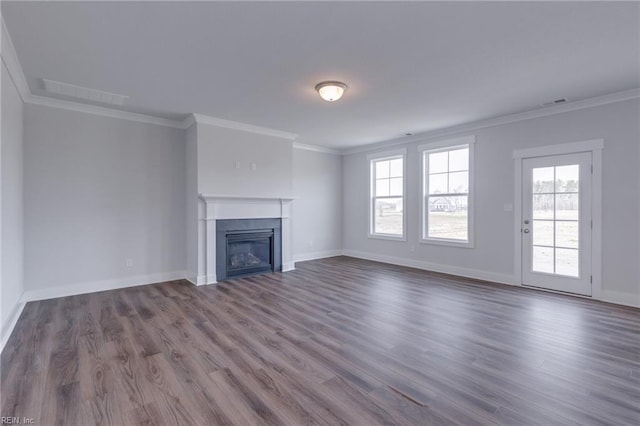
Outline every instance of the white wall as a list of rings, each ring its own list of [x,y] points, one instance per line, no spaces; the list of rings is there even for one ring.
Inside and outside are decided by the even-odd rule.
[[[182,277],[186,268],[186,165],[185,132],[177,129],[35,105],[27,104],[25,110],[25,280],[27,291],[47,289],[53,291],[36,293],[41,296],[62,294],[56,288],[76,285],[75,292],[79,289],[94,291],[103,287],[142,284]],[[126,259],[132,259],[133,265],[127,266]]]
[[[24,105],[3,62],[2,65],[1,86],[2,84],[1,111],[2,116],[0,160],[1,206],[1,256],[0,261],[2,266],[0,277],[0,341],[4,342],[18,312],[19,303],[24,290],[23,271],[24,238],[23,229],[23,129],[24,123],[23,116]]]
[[[292,195],[293,162],[292,155],[292,141],[281,138],[205,124],[197,123],[198,193],[246,196],[259,196],[288,197]],[[251,171],[251,163],[256,163],[256,171]],[[240,162],[240,168],[235,168],[235,161]]]
[[[514,201],[514,171],[513,150],[600,138],[605,140],[603,158],[603,298],[640,306],[640,273],[637,265],[640,254],[638,238],[640,213],[638,184],[639,180],[640,100],[633,100],[481,129],[470,133],[476,135],[475,164],[475,229],[475,249],[470,249],[419,244],[419,169],[417,146],[420,142],[408,144],[407,230],[408,242],[400,242],[371,239],[367,237],[368,191],[366,153],[359,153],[345,156],[343,160],[344,186],[344,216],[343,221],[345,253],[357,254],[411,263],[421,262],[445,270],[461,270],[489,279],[506,282],[521,282],[514,276],[514,213],[504,211],[504,204]]]
[[[312,151],[305,149],[293,149],[293,252],[295,261],[337,255],[342,251],[342,159],[340,155]]]

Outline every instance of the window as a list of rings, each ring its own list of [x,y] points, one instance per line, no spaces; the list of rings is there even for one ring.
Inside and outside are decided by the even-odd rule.
[[[472,247],[472,169],[474,137],[469,137],[446,141],[436,144],[423,145],[419,149],[421,153],[422,167],[422,242],[449,245]]]
[[[406,150],[399,150],[369,156],[370,170],[370,195],[369,216],[370,220],[369,231],[369,237],[405,240],[405,201],[404,197],[405,179],[405,164]]]

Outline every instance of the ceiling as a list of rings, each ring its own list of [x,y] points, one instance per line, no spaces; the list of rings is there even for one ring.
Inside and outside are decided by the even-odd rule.
[[[572,101],[640,87],[640,3],[586,2],[123,2],[2,2],[2,12],[32,93],[45,96],[43,78],[129,96],[121,109],[179,120],[191,112],[299,134],[297,142],[333,148],[346,148],[398,138],[408,132],[419,133],[537,108],[543,103],[564,97]],[[350,86],[342,100],[332,103],[324,102],[313,89],[322,80],[341,80]]]

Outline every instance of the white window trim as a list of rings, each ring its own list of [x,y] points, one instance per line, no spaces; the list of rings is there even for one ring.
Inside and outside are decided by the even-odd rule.
[[[407,229],[406,231],[407,217],[406,203],[407,195],[407,148],[401,148],[387,151],[374,153],[367,155],[367,164],[369,172],[368,205],[368,238],[396,241],[407,241]],[[373,204],[374,196],[373,192],[374,184],[374,175],[372,163],[374,161],[395,158],[401,157],[403,161],[403,193],[402,198],[403,200],[402,235],[385,234],[373,232],[374,228],[374,211]]]
[[[592,264],[592,299],[601,300],[606,300],[603,294],[602,283],[602,216],[603,174],[602,170],[603,152],[605,143],[604,139],[594,139],[589,140],[516,150],[512,153],[515,165],[514,220],[514,276],[518,285],[522,285],[522,239],[521,235],[522,209],[522,169],[524,159],[545,156],[569,154],[584,152],[591,152],[593,169],[592,176]]]
[[[463,137],[418,145],[418,150],[420,161],[419,197],[420,213],[420,235],[419,242],[424,244],[438,245],[465,248],[474,248],[475,196],[474,174],[475,138],[474,134]],[[469,167],[468,171],[469,175],[468,212],[468,240],[466,241],[438,238],[425,238],[426,233],[428,228],[425,205],[425,152],[443,151],[447,151],[453,148],[463,146],[469,146]]]

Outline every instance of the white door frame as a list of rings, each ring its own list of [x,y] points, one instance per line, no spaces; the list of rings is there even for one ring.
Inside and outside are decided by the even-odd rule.
[[[523,159],[530,158],[587,152],[592,154],[593,173],[592,178],[592,218],[593,222],[592,239],[592,274],[593,278],[591,298],[601,300],[602,296],[602,152],[604,148],[604,139],[594,139],[584,141],[516,150],[513,153],[515,168],[514,211],[514,277],[516,284],[522,285],[522,175]]]

